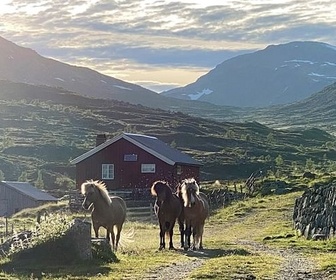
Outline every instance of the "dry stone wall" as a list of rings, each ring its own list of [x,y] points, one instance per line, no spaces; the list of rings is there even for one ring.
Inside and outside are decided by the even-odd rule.
[[[322,239],[334,237],[336,233],[336,183],[325,185],[321,185],[310,188],[304,192],[302,196],[296,199],[293,215],[294,228],[297,230],[299,234],[303,235],[308,239]]]

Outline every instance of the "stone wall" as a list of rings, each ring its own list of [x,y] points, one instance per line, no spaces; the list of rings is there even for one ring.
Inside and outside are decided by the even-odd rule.
[[[67,236],[68,236],[73,244],[76,252],[75,252],[78,257],[83,260],[87,260],[92,259],[91,240],[91,223],[81,221],[80,219],[74,219],[71,227],[69,231]]]
[[[306,190],[301,197],[296,199],[294,208],[293,217],[294,227],[298,232],[299,234],[303,235],[308,239],[322,239],[334,237],[336,233],[336,183],[331,183],[333,184],[315,186]]]

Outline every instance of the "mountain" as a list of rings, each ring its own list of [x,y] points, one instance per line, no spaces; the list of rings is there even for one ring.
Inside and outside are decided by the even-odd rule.
[[[208,111],[211,110],[215,115],[218,112],[228,115],[233,115],[232,108],[219,106],[204,102],[185,100],[177,100],[174,98],[166,97],[134,84],[123,81],[100,73],[87,68],[74,66],[41,56],[32,49],[21,47],[1,37],[0,38],[0,80],[4,80],[34,85],[43,85],[60,88],[67,92],[72,92],[89,97],[97,98],[110,99],[127,102],[133,104],[139,104],[154,108],[161,108],[167,110],[189,112],[202,112],[204,109]]]
[[[202,168],[202,180],[232,180],[240,178],[246,178],[253,172],[260,169],[266,170],[274,168],[274,159],[281,155],[285,165],[291,166],[293,160],[304,166],[307,159],[311,159],[316,163],[324,162],[324,154],[328,159],[335,158],[336,150],[325,150],[324,143],[335,142],[335,137],[319,130],[302,130],[297,131],[275,130],[255,122],[234,123],[230,122],[219,122],[202,118],[197,118],[183,113],[151,108],[119,101],[84,97],[59,88],[0,81],[0,130],[2,138],[0,142],[0,170],[4,172],[5,180],[16,180],[24,171],[30,183],[37,179],[38,172],[42,173],[46,189],[58,189],[69,187],[67,181],[75,179],[75,169],[70,160],[86,152],[95,146],[96,134],[106,133],[110,138],[122,132],[128,132],[152,135],[188,154],[204,164]]]
[[[251,53],[238,56],[225,61],[193,83],[183,87],[174,89],[160,93],[163,95],[183,99],[201,100],[220,105],[225,105],[243,107],[262,107],[279,104],[286,104],[301,100],[320,90],[326,86],[336,81],[336,47],[324,43],[316,42],[291,42],[291,43],[276,45],[271,45],[262,50]]]
[[[69,65],[53,59],[43,57],[33,50],[28,48],[21,47],[1,37],[0,38],[0,79],[37,85],[45,85],[63,88],[89,97],[115,99],[137,104],[152,101],[155,105],[155,101],[162,102],[167,99],[154,92],[137,85],[120,80],[100,73],[88,68]]]

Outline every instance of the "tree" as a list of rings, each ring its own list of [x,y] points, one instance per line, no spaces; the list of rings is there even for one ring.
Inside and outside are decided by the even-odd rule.
[[[284,161],[281,155],[279,155],[275,158],[275,162],[276,166],[281,167],[283,165]]]
[[[275,173],[275,176],[279,178],[281,175],[281,168],[283,165],[284,161],[281,155],[278,155],[275,159],[275,163],[277,167],[277,169]]]
[[[42,171],[40,170],[38,170],[37,176],[37,180],[35,182],[35,186],[41,189],[44,188],[44,184],[45,185],[43,180]]]
[[[1,169],[0,172],[0,181],[4,181],[5,180],[5,176],[3,171]]]
[[[315,165],[313,160],[310,158],[309,157],[306,161],[306,165],[305,166],[307,170],[312,171],[313,171]]]
[[[23,171],[19,177],[18,180],[20,182],[28,182],[28,175],[26,171]]]
[[[268,143],[273,145],[275,142],[274,134],[272,132],[268,134],[267,137],[267,141]]]
[[[226,132],[226,137],[230,139],[234,138],[234,131],[230,129]]]
[[[177,144],[175,140],[173,140],[170,144],[170,145],[172,148],[176,148]]]
[[[292,161],[291,163],[292,173],[293,173],[297,172],[298,168],[298,164],[297,161]]]

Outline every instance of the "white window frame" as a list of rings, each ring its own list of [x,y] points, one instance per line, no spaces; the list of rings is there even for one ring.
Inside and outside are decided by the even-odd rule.
[[[156,165],[154,164],[141,164],[141,173],[155,173],[156,171]]]
[[[108,180],[114,179],[114,164],[102,164],[102,179],[110,179]]]

